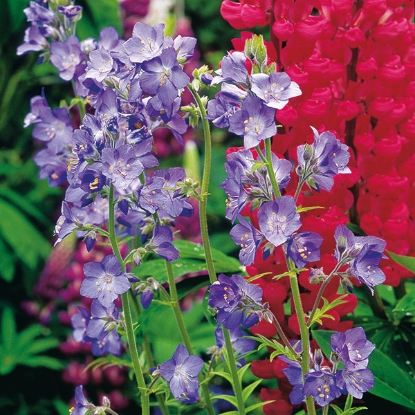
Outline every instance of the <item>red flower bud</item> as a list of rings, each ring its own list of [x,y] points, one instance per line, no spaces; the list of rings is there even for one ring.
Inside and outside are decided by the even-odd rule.
[[[380,237],[380,230],[382,223],[379,217],[376,216],[372,213],[368,213],[363,215],[362,215],[360,219],[360,226],[363,231],[368,235],[371,235]]]
[[[372,57],[368,59],[363,61],[358,62],[356,68],[356,72],[362,79],[367,80],[372,78],[376,75],[378,68],[376,60]]]

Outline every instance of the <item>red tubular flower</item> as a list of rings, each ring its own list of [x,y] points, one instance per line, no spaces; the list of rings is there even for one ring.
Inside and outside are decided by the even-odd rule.
[[[230,25],[236,29],[240,29],[251,28],[257,26],[265,26],[270,23],[266,13],[266,6],[265,1],[251,0],[243,0],[239,3],[228,0],[224,0],[221,5],[220,12],[222,16]]]

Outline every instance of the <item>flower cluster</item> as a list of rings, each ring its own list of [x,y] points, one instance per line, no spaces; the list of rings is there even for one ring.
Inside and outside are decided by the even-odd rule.
[[[240,274],[216,276],[207,233],[206,217],[201,217],[204,252],[210,283],[207,305],[216,312],[217,322],[215,356],[225,347],[229,375],[223,375],[233,385],[239,410],[245,403],[236,364],[245,365],[244,354],[253,348],[253,340],[244,338],[244,329],[263,336],[257,340],[281,355],[270,371],[271,360],[252,362],[253,373],[263,377],[279,377],[278,370],[292,387],[290,402],[282,409],[290,414],[292,404],[306,402],[308,413],[314,403],[325,406],[345,392],[357,398],[373,386],[373,375],[367,367],[369,355],[374,348],[360,328],[350,329],[352,322],[339,320],[356,306],[356,297],[348,293],[354,279],[372,289],[387,279],[380,267],[386,242],[376,236],[356,237],[345,225],[349,209],[358,209],[348,188],[357,182],[352,151],[356,148],[351,137],[365,122],[357,118],[368,110],[360,104],[363,92],[355,79],[347,79],[341,64],[350,63],[350,71],[356,71],[360,32],[353,29],[341,35],[338,28],[345,23],[335,6],[315,7],[320,14],[311,17],[312,5],[305,2],[276,2],[271,10],[269,1],[224,1],[221,10],[234,27],[272,24],[271,43],[247,33],[223,59],[219,70],[196,69],[192,83],[183,66],[193,56],[196,40],[191,37],[165,37],[164,24],[135,23],[131,38],[123,42],[113,28],[102,29],[98,40],[79,41],[73,32],[80,10],[69,0],[64,5],[32,3],[25,13],[32,24],[18,53],[40,51],[57,69],[62,80],[73,82],[81,118],[80,128],[73,128],[68,107],[51,109],[44,95],[34,97],[24,125],[34,125],[33,136],[47,145],[35,157],[42,178],[48,178],[51,185],[69,184],[56,226],[57,244],[74,232],[83,239],[89,252],[102,237],[110,243],[112,253],[83,266],[80,295],[92,301],[90,310],[81,306],[71,317],[74,341],[90,344],[93,355],[122,353],[121,331],[125,335],[144,415],[150,414],[150,393],[160,393],[159,382],[166,381],[174,398],[183,403],[201,405],[213,414],[208,388],[214,356],[206,375],[202,374],[203,360],[194,354],[180,309],[172,261],[179,258],[171,227],[177,218],[192,215],[193,207],[187,198],[198,195],[201,211],[206,212],[209,177],[203,177],[200,195],[182,167],[155,170],[159,163],[153,152],[154,132],[161,128],[169,130],[181,146],[188,125],[180,110],[187,111],[191,126],[202,116],[217,126],[243,138],[244,148],[229,153],[225,167],[229,177],[221,184],[226,194],[226,217],[232,221],[231,239],[240,247],[239,260],[256,282],[251,284]],[[143,337],[143,359],[139,356],[129,294],[140,295],[141,307],[147,312],[157,290],[160,295],[159,303],[173,309],[183,341],[169,360],[153,369],[148,367],[154,359],[147,338]],[[152,277],[142,280],[130,273],[130,264],[139,266],[154,255],[164,258],[169,289]],[[338,331],[331,339],[331,367],[324,365],[320,350],[311,355],[309,332],[316,325]],[[389,19],[389,14],[377,14],[365,3],[360,10],[347,10],[356,19],[351,28],[368,27],[379,18]],[[82,415],[90,410],[113,412],[106,403],[96,409],[87,402],[80,386],[76,391],[75,412]],[[210,87],[221,86],[211,101],[198,95],[203,83]],[[187,86],[197,104],[182,107],[182,95]],[[207,154],[209,150],[209,129],[203,119]],[[376,76],[389,82],[386,71],[377,71]],[[150,372],[154,381],[147,387],[145,374]],[[348,97],[347,105],[338,102],[342,92]],[[123,312],[119,312],[116,302],[121,295]],[[135,316],[142,312],[135,297]],[[129,252],[123,253],[123,244],[130,242]],[[341,284],[346,292],[343,296],[337,292]],[[267,413],[275,408],[267,404],[263,410]],[[267,341],[278,334],[278,341]],[[379,127],[371,120],[373,131]],[[53,38],[53,29],[61,34]]]
[[[349,394],[358,399],[362,398],[363,394],[374,386],[374,378],[372,372],[367,368],[368,362],[368,357],[375,347],[371,342],[367,340],[364,331],[360,326],[331,336],[331,345],[333,352],[331,357],[332,367],[323,365],[323,356],[320,350],[316,350],[312,359],[314,363],[312,370],[305,374],[303,382],[300,364],[285,357],[279,358],[288,365],[283,370],[293,388],[290,394],[291,404],[299,404],[308,396],[312,396],[319,405],[323,407],[327,405],[342,394]],[[343,363],[343,367],[338,369],[339,363]]]

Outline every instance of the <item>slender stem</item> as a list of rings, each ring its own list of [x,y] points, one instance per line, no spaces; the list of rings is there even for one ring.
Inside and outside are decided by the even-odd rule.
[[[301,300],[297,277],[296,273],[290,273],[290,283],[292,295],[296,313],[298,319],[300,331],[302,346],[302,358],[301,363],[303,379],[305,374],[309,372],[310,366],[310,345],[309,332],[305,318],[304,311]],[[316,413],[315,409],[314,400],[312,396],[306,396],[306,402],[307,410],[308,414],[315,415]],[[288,265],[290,263],[287,261]]]
[[[155,367],[156,365],[155,361],[153,357],[153,353],[151,345],[148,338],[147,334],[143,333],[142,346],[146,359],[148,367]],[[156,397],[158,404],[158,406],[161,411],[163,415],[170,415],[169,409],[166,403],[164,395],[157,393]],[[134,311],[136,315],[137,321],[141,314],[141,310],[139,305],[137,301],[137,297],[134,297],[131,292],[129,292]],[[149,389],[152,388],[150,384]]]
[[[329,405],[326,405],[326,406],[322,408],[322,415],[328,415]]]
[[[281,197],[281,193],[273,170],[272,155],[271,144],[271,140],[272,139],[268,138],[265,140],[265,144],[266,154],[267,164],[266,164],[269,176],[272,186],[273,191],[276,198],[277,198]]]
[[[190,354],[193,354],[193,349],[188,332],[185,325],[181,311],[179,305],[179,301],[176,287],[174,277],[173,268],[171,262],[165,261],[168,278],[171,303],[178,324],[182,339],[186,347]],[[214,415],[214,411],[212,403],[210,398],[210,394],[208,386],[206,383],[202,383],[203,379],[203,375],[199,374],[199,380],[201,384],[202,392],[203,399],[206,406],[205,408],[209,415]]]
[[[178,324],[182,339],[184,343],[190,354],[193,354],[193,351],[189,335],[186,328],[181,311],[179,305],[178,301],[178,296],[174,278],[172,263],[165,261],[166,269],[168,277],[169,287],[171,302],[176,319]]]
[[[149,397],[146,393],[147,389],[142,369],[139,360],[135,336],[134,332],[128,291],[122,295],[122,305],[127,335],[128,345],[138,388],[141,396],[142,415],[150,415]],[[116,238],[115,229],[114,198],[114,187],[112,183],[110,186],[109,199],[109,222],[110,242],[114,253],[117,257],[121,266],[123,272],[125,272],[125,265],[119,249],[118,243]]]
[[[274,314],[273,315],[273,321],[280,339],[290,351],[293,355],[297,355],[297,354],[289,342],[284,332],[283,331],[281,326],[278,320]]]
[[[321,285],[315,301],[309,318],[308,327],[311,327],[314,316],[316,312],[321,299],[324,291],[327,286],[342,264],[343,263],[339,262],[338,263],[332,271]]]
[[[233,389],[237,401],[237,405],[238,411],[240,415],[244,415],[246,414],[244,402],[242,394],[242,386],[238,376],[235,357],[234,352],[231,341],[229,331],[222,326],[227,354],[228,364],[231,374],[233,382]]]
[[[209,237],[207,218],[207,200],[209,189],[209,184],[211,171],[212,155],[212,150],[210,129],[209,122],[206,118],[206,110],[197,92],[189,83],[188,88],[192,94],[197,104],[201,114],[205,145],[203,173],[201,187],[201,192],[199,204],[200,225],[203,244],[205,252],[207,267],[211,284],[213,284],[217,279],[213,261]]]

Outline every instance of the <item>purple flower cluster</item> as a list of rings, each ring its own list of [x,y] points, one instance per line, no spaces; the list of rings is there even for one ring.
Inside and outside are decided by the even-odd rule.
[[[381,238],[370,236],[360,237],[356,236],[348,229],[344,225],[340,225],[336,228],[334,236],[336,241],[336,249],[335,256],[338,262],[343,265],[345,264],[350,265],[346,273],[351,276],[356,278],[359,282],[364,284],[370,289],[373,295],[373,287],[384,282],[386,278],[383,272],[379,267],[380,260],[387,257],[383,253],[387,243]]]
[[[80,128],[73,130],[67,108],[50,108],[44,95],[31,99],[31,110],[25,120],[25,126],[34,125],[33,136],[47,145],[34,158],[40,169],[40,178],[48,178],[50,185],[56,186],[69,182],[61,214],[56,227],[58,242],[73,231],[85,239],[89,250],[94,245],[97,230],[108,222],[108,197],[110,185],[114,187],[114,196],[117,202],[115,215],[117,226],[136,236],[141,232],[143,242],[149,241],[147,251],[156,253],[169,261],[176,259],[179,253],[171,244],[173,237],[171,231],[164,226],[179,216],[190,216],[194,209],[180,189],[186,172],[181,167],[158,171],[147,177],[146,170],[159,165],[153,153],[153,132],[159,128],[169,128],[181,144],[188,125],[179,113],[181,90],[191,81],[181,67],[193,55],[196,39],[188,37],[173,38],[164,35],[164,24],[152,26],[142,23],[136,23],[131,39],[124,41],[120,39],[115,29],[110,27],[101,30],[98,41],[90,40],[81,43],[73,34],[63,30],[68,26],[67,18],[74,24],[80,9],[71,3],[55,9],[32,2],[25,13],[37,30],[49,28],[62,32],[49,47],[50,59],[64,81],[74,80],[77,94],[89,103],[91,110],[84,116]],[[23,53],[36,50],[21,46]]]
[[[211,85],[221,83],[221,91],[216,94],[214,99],[209,101],[207,118],[212,121],[214,125],[220,128],[229,128],[229,131],[244,138],[244,148],[249,149],[257,146],[265,139],[274,136],[277,132],[277,127],[275,121],[275,114],[277,109],[282,109],[288,102],[289,98],[299,96],[301,92],[298,85],[290,79],[287,74],[273,72],[268,68],[261,68],[265,73],[248,74],[247,65],[248,56],[241,52],[235,52],[224,57],[222,61],[221,69],[217,71],[217,75],[212,78]]]
[[[230,330],[238,328],[242,325],[243,328],[248,328],[258,323],[260,315],[262,296],[262,289],[256,285],[247,283],[243,277],[236,274],[229,278],[225,274],[220,274],[217,281],[210,286],[208,305],[217,311],[217,321],[219,326],[223,324],[224,327]]]
[[[104,306],[96,299],[91,302],[91,312],[83,307],[79,307],[79,312],[75,314],[71,317],[71,323],[74,330],[72,334],[74,340],[83,343],[91,342],[91,351],[94,356],[101,356],[106,353],[117,355],[121,355],[121,340],[117,330],[118,325],[120,324],[118,311],[115,305],[112,303],[107,307]]]
[[[300,404],[308,396],[312,396],[318,405],[325,406],[343,394],[349,394],[358,399],[362,399],[363,393],[371,389],[374,384],[374,378],[372,372],[367,368],[368,362],[368,357],[375,347],[366,337],[365,332],[360,326],[331,336],[331,347],[333,351],[331,359],[333,363],[332,368],[323,365],[323,356],[319,350],[312,356],[313,366],[310,372],[306,373],[304,383],[303,381],[300,363],[291,360],[284,356],[279,358],[288,364],[283,370],[289,381],[294,387],[290,395],[291,404]],[[342,368],[336,367],[342,362]]]
[[[320,189],[330,191],[334,183],[333,178],[336,174],[341,174],[350,173],[350,169],[347,166],[350,156],[347,145],[343,144],[330,132],[324,132],[320,135],[315,128],[311,127],[314,134],[314,141],[312,145],[305,144],[297,148],[297,152],[298,164],[297,171],[302,181],[308,184],[310,188],[320,191]]]

